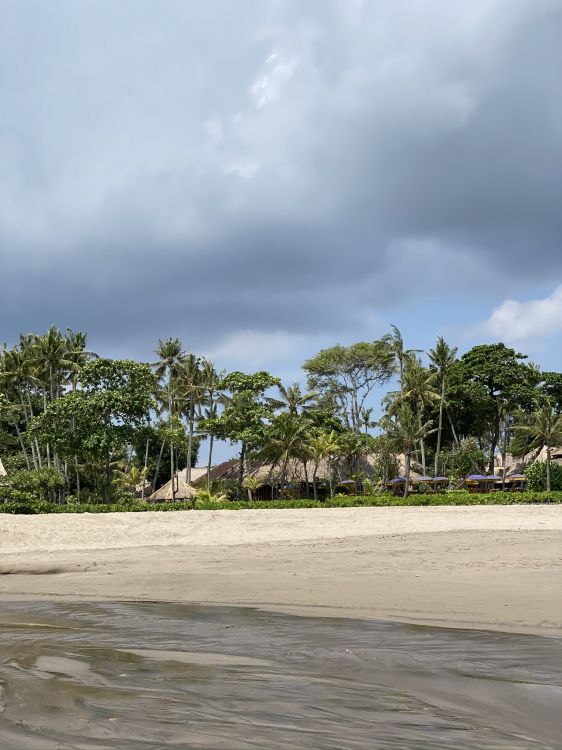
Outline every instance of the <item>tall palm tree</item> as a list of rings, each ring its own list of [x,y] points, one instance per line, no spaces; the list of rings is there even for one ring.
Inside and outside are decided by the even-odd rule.
[[[541,404],[537,410],[528,416],[523,417],[523,421],[514,427],[515,430],[527,435],[530,439],[529,450],[546,448],[546,488],[550,493],[551,487],[551,448],[557,444],[562,443],[562,416],[553,408],[552,403],[548,402]]]
[[[404,401],[410,403],[414,411],[417,413],[420,427],[422,423],[424,409],[440,398],[435,389],[435,374],[426,368],[418,357],[411,353],[406,356],[406,362],[404,372],[404,378],[403,397]],[[422,473],[426,475],[425,441],[422,435],[419,442],[421,455]]]
[[[279,383],[278,388],[280,395],[280,399],[269,399],[269,403],[276,409],[283,409],[292,415],[298,415],[300,410],[304,410],[318,397],[319,393],[314,391],[305,393],[302,392],[300,384],[295,382],[292,386],[285,386]]]
[[[181,375],[178,379],[176,400],[183,405],[181,410],[187,419],[188,427],[187,455],[186,460],[186,478],[187,484],[191,484],[191,472],[193,441],[196,417],[205,395],[206,387],[203,381],[202,362],[200,358],[191,353],[184,356]]]
[[[388,349],[396,361],[399,377],[399,386],[401,401],[403,396],[404,384],[404,373],[406,360],[409,354],[418,353],[420,350],[404,348],[404,341],[401,333],[399,329],[396,325],[391,325],[392,333],[383,336],[381,341]]]
[[[280,462],[281,467],[280,480],[282,488],[286,481],[288,465],[291,458],[296,458],[300,456],[302,444],[306,442],[311,424],[310,420],[302,416],[298,416],[289,412],[283,412],[273,419],[271,427],[271,433],[264,450],[264,455],[276,462]]]
[[[405,479],[404,496],[408,496],[411,470],[411,455],[419,441],[435,431],[431,427],[432,421],[421,423],[409,403],[404,402],[398,412],[394,415],[387,414],[381,420],[379,425],[385,432],[390,444],[397,450],[403,453],[405,458]]]
[[[202,398],[199,417],[204,420],[215,419],[218,415],[218,406],[221,402],[220,385],[222,374],[217,373],[212,362],[206,359],[202,359],[201,370]],[[207,486],[210,487],[210,474],[211,470],[214,441],[214,435],[208,432],[207,482]]]
[[[159,340],[156,353],[159,359],[154,365],[156,377],[160,380],[165,378],[165,389],[167,400],[167,405],[170,439],[170,466],[172,485],[172,499],[175,500],[174,464],[174,449],[172,437],[173,432],[174,400],[174,392],[177,381],[182,376],[184,369],[185,353],[183,350],[181,342],[178,338],[170,338],[166,340]]]
[[[430,350],[429,356],[432,366],[436,372],[438,378],[440,395],[439,416],[437,438],[437,444],[435,456],[434,471],[434,476],[437,476],[439,471],[439,463],[442,441],[443,420],[445,403],[445,395],[447,379],[451,368],[456,361],[457,347],[450,347],[442,336],[438,337],[434,350]]]

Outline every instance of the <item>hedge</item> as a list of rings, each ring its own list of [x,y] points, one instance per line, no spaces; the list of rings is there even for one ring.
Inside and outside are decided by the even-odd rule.
[[[440,506],[547,504],[562,504],[562,492],[497,492],[485,494],[475,494],[456,491],[442,494],[413,494],[404,499],[387,493],[371,496],[349,496],[339,495],[321,502],[306,498],[289,500],[239,502],[226,500],[218,503],[204,502],[197,502],[194,508],[193,502],[178,502],[154,503],[140,502],[116,504],[90,503],[73,503],[59,504],[42,501],[10,501],[0,502],[0,513],[17,514],[72,513],[93,513],[201,510],[281,509],[341,507]]]

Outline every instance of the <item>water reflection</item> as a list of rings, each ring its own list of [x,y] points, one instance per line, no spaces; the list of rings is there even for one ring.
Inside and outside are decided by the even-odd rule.
[[[562,746],[562,639],[334,619],[296,617],[247,609],[198,607],[172,604],[79,604],[19,603],[2,605],[0,621],[0,747],[39,749],[169,748],[317,748],[438,750],[442,748],[524,750]]]

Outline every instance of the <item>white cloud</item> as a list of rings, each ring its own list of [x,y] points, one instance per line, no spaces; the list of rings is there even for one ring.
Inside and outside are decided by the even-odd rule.
[[[256,79],[251,88],[250,95],[256,107],[260,109],[268,103],[278,99],[283,89],[292,77],[295,72],[299,61],[295,58],[289,58],[285,59],[277,52],[273,52],[267,59],[265,63],[265,72]]]
[[[500,339],[515,340],[549,336],[562,332],[562,285],[559,285],[550,296],[543,299],[520,301],[510,299],[506,300],[494,310],[485,325],[487,332]]]

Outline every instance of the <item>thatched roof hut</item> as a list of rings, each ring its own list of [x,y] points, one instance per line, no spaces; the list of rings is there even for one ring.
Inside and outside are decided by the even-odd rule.
[[[283,466],[279,463],[262,463],[258,461],[247,461],[244,470],[244,476],[255,478],[265,484],[277,484],[282,480]],[[311,482],[314,469],[313,462],[309,462],[306,469],[301,461],[291,459],[287,466],[284,479],[287,483]],[[238,480],[240,465],[238,459],[233,459],[212,468],[210,476],[211,481],[222,480]],[[317,474],[317,480],[321,481],[329,478],[331,470],[328,460],[324,460],[319,463]],[[202,486],[206,481],[206,472],[197,479],[192,479],[192,484],[196,486]]]
[[[175,498],[177,500],[184,500],[193,498],[198,490],[192,486],[187,484],[180,476],[176,475],[173,480],[175,485]],[[169,481],[153,493],[148,499],[150,501],[171,501],[174,499],[174,495],[172,489],[172,480]]]

